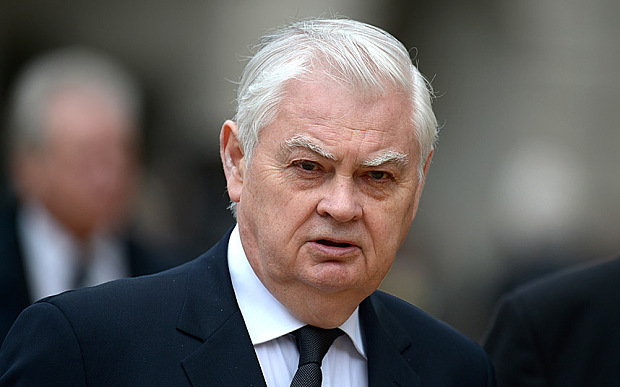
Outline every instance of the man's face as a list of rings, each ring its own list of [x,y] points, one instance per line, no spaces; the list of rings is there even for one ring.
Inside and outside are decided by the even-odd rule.
[[[229,190],[232,200],[239,202],[237,215],[243,246],[252,267],[267,289],[297,317],[308,323],[326,327],[340,325],[361,301],[376,289],[387,273],[414,217],[422,187],[417,174],[418,147],[410,119],[410,104],[402,94],[390,93],[384,98],[367,100],[330,81],[306,83],[296,81],[289,84],[275,122],[263,130],[249,166],[240,158],[238,182],[229,180]]]
[[[104,229],[112,227],[125,215],[136,177],[136,144],[130,122],[119,107],[94,94],[75,90],[67,90],[55,96],[44,115],[44,144],[40,149],[24,158],[29,165],[26,188],[26,195],[42,203],[53,216],[66,228],[80,238],[85,238],[96,229]]]

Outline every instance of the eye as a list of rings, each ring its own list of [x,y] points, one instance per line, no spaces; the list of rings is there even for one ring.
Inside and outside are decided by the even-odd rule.
[[[296,162],[295,165],[305,171],[315,171],[319,169],[319,167],[317,163],[310,161],[305,160],[301,160]]]
[[[378,181],[382,181],[387,180],[391,178],[391,176],[388,172],[382,171],[370,171],[369,173],[368,171],[368,176],[372,179]]]

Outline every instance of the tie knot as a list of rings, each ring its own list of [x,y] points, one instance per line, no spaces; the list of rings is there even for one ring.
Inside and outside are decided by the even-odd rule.
[[[300,355],[299,366],[310,363],[316,363],[320,366],[325,355],[336,338],[343,334],[343,331],[338,328],[330,329],[324,329],[309,325],[307,325],[292,332],[296,339],[297,345]]]

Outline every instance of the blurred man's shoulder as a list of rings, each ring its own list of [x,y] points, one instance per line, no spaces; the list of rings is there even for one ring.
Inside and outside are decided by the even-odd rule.
[[[507,295],[506,299],[519,300],[536,305],[540,303],[554,303],[582,298],[591,299],[597,297],[619,294],[620,286],[620,257],[599,260],[578,265],[547,275],[518,287]]]

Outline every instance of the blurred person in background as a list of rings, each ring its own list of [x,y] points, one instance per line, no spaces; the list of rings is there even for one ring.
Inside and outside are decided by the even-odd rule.
[[[97,52],[83,48],[66,48],[47,54],[27,66],[16,81],[9,116],[10,139],[8,152],[13,195],[0,211],[0,343],[22,309],[38,299],[70,289],[97,284],[123,277],[149,273],[163,268],[163,260],[157,259],[126,233],[129,208],[139,175],[140,120],[141,98],[134,80],[117,63]]]
[[[549,275],[520,286],[506,295],[499,304],[498,312],[484,341],[484,345],[495,367],[499,387],[539,387],[618,386],[620,381],[620,258],[600,262],[584,264]]]
[[[437,122],[431,106],[431,89],[412,62],[408,51],[398,40],[381,29],[348,19],[314,19],[297,21],[264,37],[240,79],[236,119],[225,121],[220,134],[220,154],[237,223],[212,249],[193,261],[156,275],[121,280],[54,296],[31,305],[18,317],[0,352],[0,384],[23,385],[59,384],[72,385],[259,386],[494,386],[493,372],[489,359],[477,343],[405,301],[376,289],[390,268],[416,214],[437,133]]]

